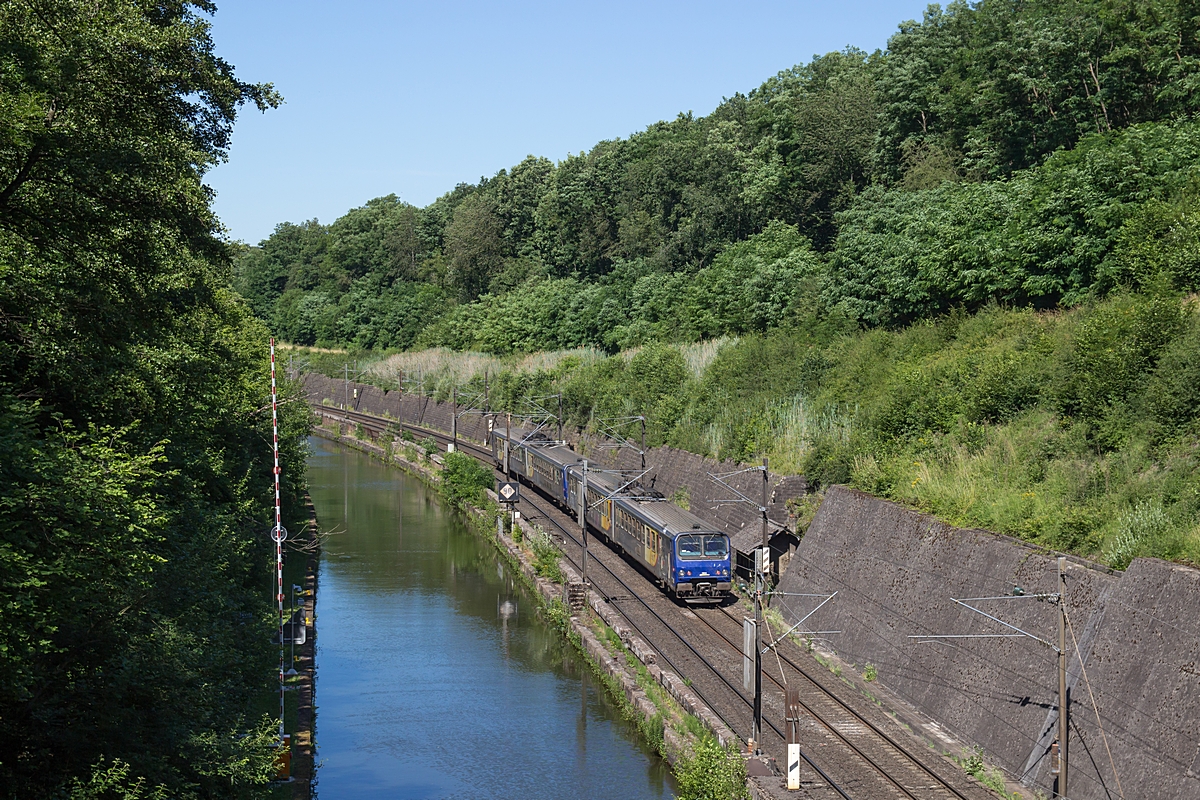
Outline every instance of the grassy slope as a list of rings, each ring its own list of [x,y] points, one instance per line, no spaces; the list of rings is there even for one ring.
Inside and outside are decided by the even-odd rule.
[[[1200,475],[1197,471],[1200,397],[1200,314],[1194,299],[1152,292],[1122,295],[1069,311],[1040,312],[991,308],[974,315],[954,314],[897,331],[837,332],[790,331],[689,345],[651,345],[610,357],[588,349],[505,359],[444,351],[407,352],[372,364],[373,380],[392,387],[401,368],[411,390],[419,370],[430,392],[447,396],[451,382],[481,387],[486,369],[492,406],[519,409],[521,395],[563,392],[568,415],[579,425],[592,418],[647,413],[651,439],[701,453],[747,460],[767,454],[775,470],[803,472],[822,485],[843,483],[926,510],[954,524],[983,527],[1122,567],[1135,555],[1152,555],[1200,564]]]

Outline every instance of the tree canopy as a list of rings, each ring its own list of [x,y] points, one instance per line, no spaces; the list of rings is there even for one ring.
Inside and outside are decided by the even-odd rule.
[[[1200,9],[1192,0],[986,0],[929,7],[921,20],[902,23],[881,52],[846,49],[782,71],[753,90],[727,99],[707,117],[684,115],[555,163],[534,156],[475,184],[463,184],[422,209],[389,197],[373,200],[329,225],[284,223],[257,247],[245,247],[237,260],[237,287],[290,341],[376,348],[446,345],[502,352],[590,344],[611,350],[654,338],[689,339],[747,330],[745,314],[729,316],[726,285],[740,280],[749,296],[766,291],[742,244],[787,229],[805,276],[772,286],[779,312],[754,322],[777,328],[836,318],[864,326],[900,324],[952,308],[999,302],[1039,306],[1072,305],[1152,277],[1130,261],[1135,227],[1187,254],[1191,233],[1178,233],[1169,220],[1188,218],[1195,175],[1189,161],[1196,128]],[[1181,289],[1196,284],[1189,256],[1176,255],[1166,269]],[[403,269],[390,249],[364,245],[367,239],[401,243]],[[349,262],[338,255],[347,249],[374,255]],[[682,302],[684,325],[665,324]],[[700,289],[721,273],[727,284]]]
[[[207,2],[11,0],[0,5],[0,584],[0,796],[15,798],[161,793],[176,797],[246,797],[263,786],[271,767],[270,730],[259,712],[271,677],[268,516],[271,504],[270,415],[263,412],[267,390],[264,327],[230,288],[230,253],[203,182],[204,172],[224,157],[238,109],[248,103],[263,110],[280,102],[270,85],[244,83],[213,51]],[[303,485],[302,437],[308,421],[298,406],[286,408],[283,444],[288,512],[295,515]]]

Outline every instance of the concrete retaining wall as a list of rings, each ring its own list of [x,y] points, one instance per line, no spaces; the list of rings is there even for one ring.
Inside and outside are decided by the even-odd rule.
[[[1047,791],[1052,786],[1047,753],[1057,722],[1056,656],[1053,650],[1029,638],[918,640],[910,635],[1005,633],[1005,628],[953,603],[951,598],[1009,596],[1016,585],[1029,594],[1058,591],[1054,555],[988,531],[955,528],[899,505],[841,487],[831,487],[781,583],[783,593],[839,593],[807,623],[810,629],[843,631],[828,637],[828,646],[860,669],[875,664],[880,681],[960,738],[983,747],[990,759],[1027,785]],[[1137,560],[1124,577],[1079,559],[1068,560],[1067,608],[1127,798],[1192,798],[1200,796],[1198,753],[1200,706],[1199,572],[1150,560]],[[1070,798],[1118,798],[1112,767],[1102,742],[1077,658],[1070,659],[1072,734]],[[973,603],[1026,631],[1056,644],[1059,612],[1052,604],[1027,598]],[[794,623],[817,603],[815,599],[781,596],[774,605]]]
[[[653,467],[652,488],[669,497],[685,488],[691,512],[731,534],[736,549],[745,552],[757,545],[761,537],[761,517],[756,505],[732,502],[736,496],[714,483],[707,474],[734,472],[746,466],[727,461],[720,462],[668,446],[647,450],[647,465]],[[323,401],[340,406],[347,402],[358,411],[392,418],[449,432],[452,418],[450,404],[417,395],[383,391],[377,387],[310,373],[304,376],[303,383],[310,404],[321,405]],[[768,473],[769,496],[768,513],[772,531],[781,528],[791,530],[792,521],[785,504],[787,500],[805,493],[808,485],[802,476],[784,476]],[[580,437],[577,432],[567,431],[566,438],[597,464],[606,468],[634,469],[640,467],[640,456],[631,450],[605,447],[610,441],[595,437]],[[458,430],[460,436],[482,442],[486,434],[486,420],[478,412],[459,415]],[[728,482],[757,502],[762,494],[761,471],[732,476]]]
[[[1166,800],[1200,797],[1200,571],[1154,559],[1136,559],[1108,595],[1085,668],[1125,798],[1162,798]],[[1092,784],[1079,785],[1081,798],[1120,797],[1086,684],[1078,686],[1072,697],[1073,735],[1078,735],[1072,755],[1075,765],[1099,775],[1105,791]],[[1078,793],[1069,786],[1072,798]]]

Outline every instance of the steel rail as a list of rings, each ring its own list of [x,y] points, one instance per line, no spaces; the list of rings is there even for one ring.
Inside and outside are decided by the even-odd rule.
[[[739,699],[749,707],[753,709],[753,700],[745,697],[725,675],[696,649],[675,627],[654,610],[638,592],[601,560],[595,560],[633,599],[638,601],[648,612],[672,634]],[[582,548],[581,540],[576,538],[570,528],[561,524],[536,503],[529,499],[528,495],[523,495],[521,501],[527,503],[558,529],[577,546]],[[827,784],[845,800],[852,800],[845,790],[805,753],[801,752],[802,757]],[[714,704],[693,684],[690,688],[737,736],[735,726],[717,710]],[[651,639],[627,613],[622,615],[648,644],[652,644]],[[683,674],[661,647],[655,646],[656,651],[682,679]],[[764,720],[782,741],[786,741],[786,734],[770,720]],[[565,557],[578,567],[580,563],[564,553]],[[602,594],[607,602],[611,596]],[[620,555],[610,550],[615,555]]]
[[[960,798],[967,799],[959,790],[949,784],[942,778],[934,773],[919,759],[900,742],[857,711],[815,679],[809,671],[776,648],[776,653],[780,660],[785,663],[802,676],[806,681],[814,686],[825,696],[834,702],[867,726],[879,737],[888,743],[909,760],[932,777],[945,785]],[[736,622],[735,618],[724,608],[719,609],[730,619]]]
[[[927,775],[941,787],[961,800],[970,800],[945,779],[935,773],[898,742],[818,682],[801,667],[776,650],[780,660],[788,664],[825,697],[834,702],[857,721],[868,727],[885,746],[890,746],[903,757],[904,763],[912,765]],[[880,764],[801,697],[800,704],[815,720],[852,750],[883,777],[912,800],[923,800],[927,795],[918,796],[900,783],[887,769],[885,765]],[[734,649],[740,652],[740,648],[736,641],[720,630],[702,614],[696,614],[699,619]],[[778,687],[786,691],[785,685],[765,668],[763,673]],[[718,608],[727,618],[736,623],[737,619],[724,607]],[[786,679],[786,675],[781,672],[781,677]]]

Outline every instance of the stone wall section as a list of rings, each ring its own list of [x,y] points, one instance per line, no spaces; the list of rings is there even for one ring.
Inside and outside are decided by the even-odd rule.
[[[653,470],[644,484],[670,498],[682,489],[686,491],[688,510],[731,535],[736,550],[745,553],[759,544],[761,537],[761,516],[756,505],[735,501],[737,497],[711,480],[707,475],[736,472],[748,466],[728,461],[718,461],[671,447],[647,449],[646,462]],[[309,403],[320,406],[324,401],[340,407],[348,399],[355,410],[450,432],[452,416],[450,404],[417,395],[388,392],[374,386],[308,373],[302,378]],[[565,437],[579,452],[604,469],[639,469],[641,462],[639,454],[628,448],[615,448],[611,440],[593,436],[582,436],[576,431],[565,431]],[[806,493],[808,485],[803,476],[784,476],[768,473],[768,516],[772,534],[779,530],[792,530],[793,521],[786,506],[786,501]],[[481,413],[469,411],[458,416],[459,436],[481,442],[485,441],[488,423]],[[761,497],[761,471],[751,471],[729,477],[729,483],[758,503]]]
[[[1091,784],[1078,785],[1083,798],[1120,797],[1113,764],[1125,798],[1200,798],[1200,570],[1153,559],[1135,559],[1107,598],[1086,666],[1087,682],[1077,682],[1071,698],[1073,749],[1069,755],[1080,768],[1097,772],[1104,791]],[[1108,744],[1106,749],[1088,691],[1090,685]],[[1079,621],[1071,619],[1079,637]]]
[[[909,638],[926,634],[1004,634],[1013,632],[953,602],[951,598],[1010,597],[1016,585],[1029,594],[1057,592],[1057,555],[989,531],[956,528],[911,509],[842,487],[831,487],[779,586],[782,593],[839,593],[805,627],[811,630],[839,630],[820,643],[860,670],[873,663],[881,683],[961,739],[977,745],[1012,777],[1048,793],[1051,784],[1048,751],[1057,723],[1057,658],[1053,649],[1030,638],[929,639]],[[1200,677],[1200,583],[1200,571],[1139,558],[1124,575],[1072,557],[1067,564],[1067,609],[1113,755],[1110,765],[1077,657],[1069,660],[1072,731],[1070,798],[1119,798],[1112,763],[1121,777],[1125,798],[1200,798]],[[1058,608],[1049,602],[1025,598],[971,603],[1052,644],[1058,644]],[[783,595],[773,604],[791,624],[799,620],[819,600]]]

